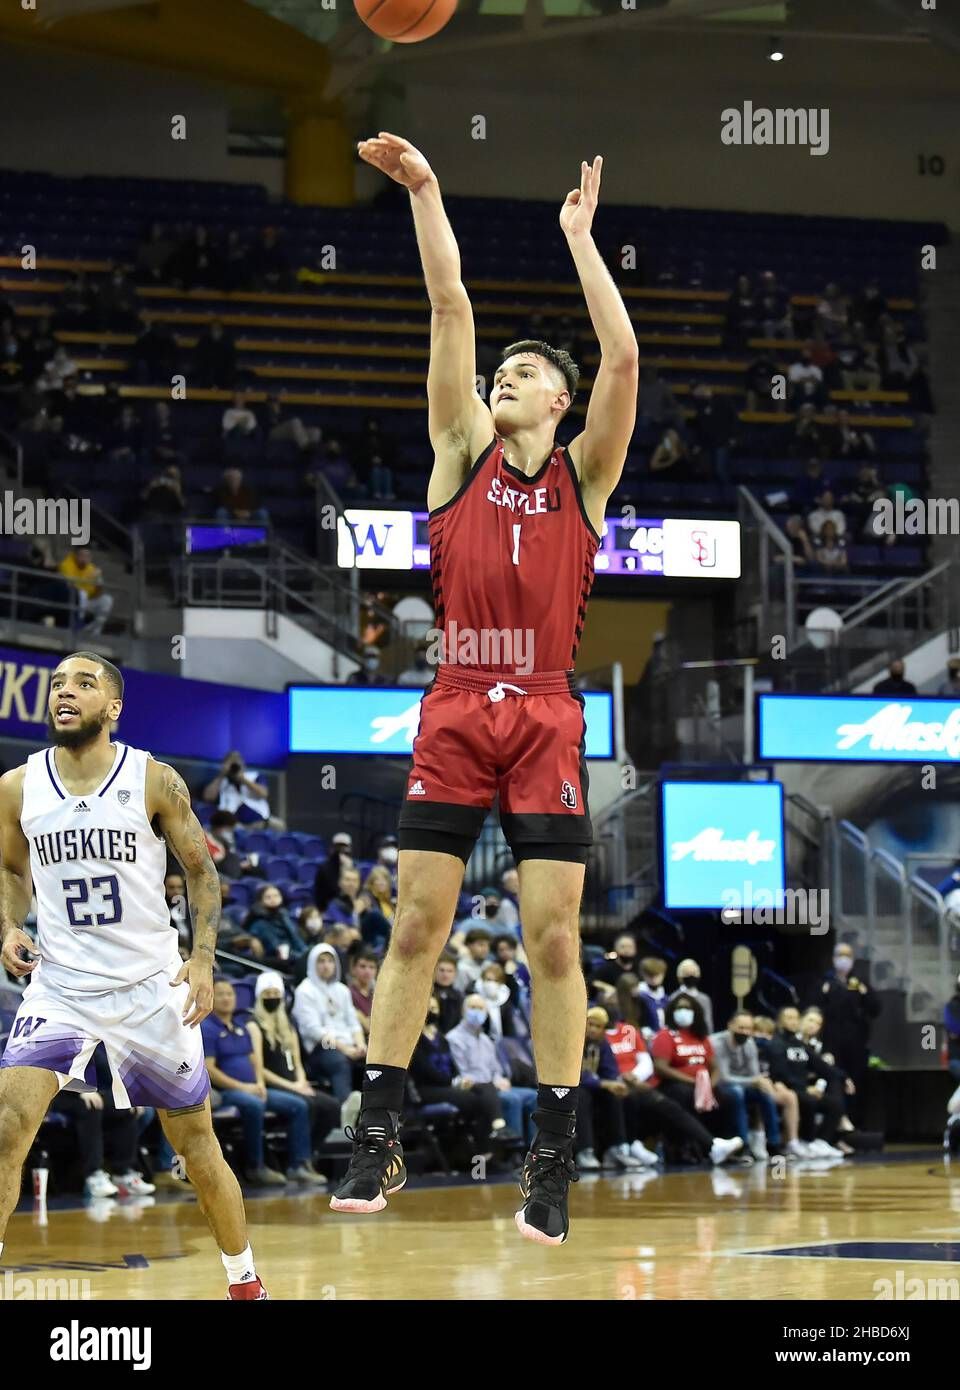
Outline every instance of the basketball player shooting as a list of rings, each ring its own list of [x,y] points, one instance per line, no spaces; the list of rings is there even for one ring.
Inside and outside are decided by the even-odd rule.
[[[573,685],[573,669],[608,498],[619,480],[635,421],[639,350],[627,311],[591,236],[603,161],[582,164],[580,186],[568,194],[559,215],[602,353],[583,429],[565,448],[554,437],[574,399],[580,371],[567,352],[535,339],[508,346],[485,403],[476,389],[475,327],[455,239],[441,200],[438,181],[424,156],[403,138],[384,132],[358,146],[362,158],[408,189],[431,310],[431,348],[428,375],[429,438],[435,455],[427,493],[435,619],[444,636],[442,661],[424,699],[399,825],[398,904],[388,953],[377,984],[359,1118],[350,1168],[330,1204],[335,1210],[378,1211],[406,1177],[398,1131],[407,1067],[426,1015],[434,966],[451,930],[466,864],[497,793],[501,823],[520,872],[520,920],[533,978],[533,1038],[539,1081],[534,1140],[523,1164],[518,1230],[532,1240],[556,1245],[568,1234],[567,1185],[577,1176],[572,1151],[587,1002],[580,964],[579,909],[592,831],[587,806],[583,704]],[[510,645],[519,632],[523,653]]]
[[[143,751],[109,740],[123,705],[123,677],[116,667],[91,652],[68,656],[52,673],[48,706],[49,746],[0,778],[0,958],[7,972],[29,981],[0,1062],[0,1253],[7,1223],[20,1195],[22,1167],[51,1100],[60,1089],[95,1090],[92,1054],[102,1041],[112,1070],[115,1106],[156,1106],[166,1135],[185,1168],[222,1254],[230,1300],[261,1300],[268,1297],[255,1272],[238,1182],[223,1157],[212,1126],[207,1074],[199,1025],[212,1009],[214,955],[221,899],[218,877],[180,774]],[[191,912],[194,950],[182,963],[164,895],[168,845],[184,868]],[[22,928],[31,901],[31,885],[37,896],[38,951]]]

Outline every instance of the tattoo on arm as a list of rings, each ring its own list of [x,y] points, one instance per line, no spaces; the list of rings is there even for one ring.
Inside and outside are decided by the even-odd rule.
[[[183,868],[186,879],[193,932],[192,955],[204,957],[213,963],[221,910],[221,896],[219,879],[208,849],[203,831],[192,809],[188,790],[182,778],[172,767],[162,765],[162,807],[160,821],[164,836]]]

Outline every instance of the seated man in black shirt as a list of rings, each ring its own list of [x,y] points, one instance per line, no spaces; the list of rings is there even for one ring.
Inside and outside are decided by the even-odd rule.
[[[834,1094],[826,1094],[829,1081],[836,1079],[836,1068],[829,1066],[804,1040],[800,1032],[800,1013],[796,1007],[790,1006],[781,1010],[778,1016],[778,1030],[770,1041],[767,1051],[771,1082],[781,1082],[797,1095],[799,1107],[799,1140],[808,1152],[799,1156],[842,1158],[844,1153],[833,1144],[844,1107]],[[818,1078],[813,1085],[808,1085],[811,1072]],[[819,1134],[817,1130],[818,1116],[820,1121]]]

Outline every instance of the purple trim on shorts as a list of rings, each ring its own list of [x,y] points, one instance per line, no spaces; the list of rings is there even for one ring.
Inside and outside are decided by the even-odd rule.
[[[191,1072],[180,1076],[167,1060],[131,1050],[119,1064],[119,1075],[132,1105],[152,1106],[156,1108],[173,1109],[199,1104],[208,1095],[210,1088],[209,1077],[202,1059]]]
[[[48,1034],[42,1038],[22,1037],[8,1039],[0,1063],[0,1067],[27,1066],[37,1067],[66,1074],[70,1073],[74,1061],[85,1045],[90,1041],[89,1037],[76,1034],[64,1034],[52,1036]],[[92,1059],[86,1069],[84,1080],[96,1084],[95,1066]]]

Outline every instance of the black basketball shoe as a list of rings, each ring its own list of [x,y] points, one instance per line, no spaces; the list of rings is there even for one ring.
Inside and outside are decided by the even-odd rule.
[[[533,1148],[527,1153],[521,1173],[519,1184],[524,1201],[515,1218],[518,1230],[526,1239],[545,1244],[559,1244],[566,1240],[569,1230],[569,1221],[567,1204],[569,1183],[579,1181],[579,1174],[574,1160],[572,1139],[541,1132],[536,1137]]]
[[[357,1129],[345,1128],[346,1137],[354,1142],[353,1154],[346,1175],[331,1199],[330,1206],[335,1211],[358,1212],[378,1212],[386,1206],[386,1198],[402,1189],[407,1177],[402,1148],[395,1129],[390,1131],[378,1126],[365,1127],[361,1124]]]

